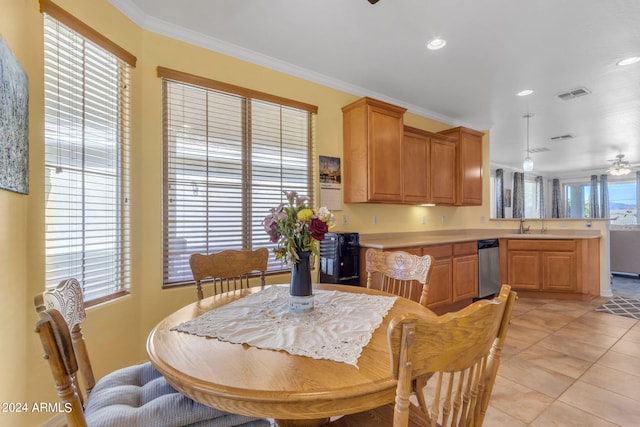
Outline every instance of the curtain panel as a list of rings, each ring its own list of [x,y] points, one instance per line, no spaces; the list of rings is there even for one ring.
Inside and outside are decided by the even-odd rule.
[[[608,178],[606,174],[602,174],[600,177],[600,218],[609,218],[610,216],[609,191],[608,190]]]
[[[504,169],[496,169],[495,174],[495,190],[496,212],[496,218],[505,218],[504,188]]]
[[[512,218],[524,218],[524,173],[520,172],[514,172],[513,177],[513,211]]]
[[[538,203],[538,210],[540,218],[546,218],[545,206],[544,187],[544,178],[541,176],[536,176],[535,180],[536,184],[536,188]]]
[[[598,192],[598,179],[597,175],[591,175],[590,180],[590,189],[589,206],[590,218],[599,218],[599,211],[598,207],[599,203]]]
[[[562,210],[561,193],[560,186],[560,182],[558,178],[554,178],[552,181],[552,205],[551,218],[563,218],[564,216]]]

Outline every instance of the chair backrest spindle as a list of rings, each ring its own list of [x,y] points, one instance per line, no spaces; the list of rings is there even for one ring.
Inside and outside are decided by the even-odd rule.
[[[218,288],[220,293],[246,288],[250,286],[249,281],[250,273],[259,272],[260,287],[264,287],[269,254],[267,248],[261,248],[256,250],[227,250],[207,255],[199,254],[193,254],[190,258],[190,265],[197,289],[197,295],[199,300],[204,298],[202,283],[208,279],[213,283],[213,295],[218,294]]]
[[[45,354],[53,374],[57,392],[69,423],[73,427],[86,427],[86,421],[83,415],[84,409],[84,402],[77,376],[78,365],[71,336],[64,318],[56,308],[39,311],[40,320],[36,325],[36,331],[40,336]]]
[[[516,296],[507,285],[503,285],[499,295],[493,300],[480,300],[457,312],[433,318],[424,318],[413,315],[404,315],[391,320],[388,331],[392,367],[394,375],[398,380],[393,427],[408,426],[409,414],[408,400],[412,392],[413,381],[418,381],[418,400],[431,426],[453,427],[462,425],[478,427],[482,425],[493,388]]]
[[[86,317],[83,300],[82,289],[80,283],[74,278],[61,281],[55,289],[49,290],[39,294],[34,297],[34,304],[37,312],[39,313],[49,309],[56,309],[62,316],[70,332],[72,345],[82,378],[85,386],[84,393],[79,389],[78,392],[83,403],[95,385],[95,378],[89,357],[81,325]]]
[[[380,289],[386,292],[392,293],[402,297],[418,301],[426,307],[429,287],[429,278],[433,259],[430,255],[418,256],[402,251],[388,252],[370,249],[366,253],[367,288],[376,287],[375,281],[380,277]],[[418,292],[417,287],[419,287],[419,297]]]

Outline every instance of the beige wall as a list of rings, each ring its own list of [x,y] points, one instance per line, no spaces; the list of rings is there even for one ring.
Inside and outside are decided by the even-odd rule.
[[[33,166],[39,162],[39,142],[42,125],[42,101],[32,95],[30,101],[30,124],[29,139],[32,144],[31,149],[30,165],[32,169],[30,195],[26,195],[0,190],[0,271],[2,275],[0,286],[0,402],[21,402],[26,398],[27,390],[26,378],[27,374],[27,361],[31,342],[34,337],[32,321],[34,318],[28,304],[31,295],[29,283],[33,276],[28,271],[31,265],[27,260],[32,254],[42,260],[41,250],[27,250],[34,230],[40,229],[42,221],[32,214],[30,203],[41,191],[38,184],[32,184],[43,175],[33,172]],[[39,15],[36,3],[30,1],[0,0],[0,36],[22,65],[28,75],[30,93],[41,92],[41,78],[33,75],[42,68],[42,55],[37,54],[41,49],[41,30],[37,30]],[[6,414],[0,412],[0,425],[20,425],[26,417],[21,414]]]
[[[89,310],[85,330],[94,368],[98,376],[117,368],[146,359],[145,342],[149,331],[162,317],[195,299],[195,290],[191,287],[162,291],[161,214],[162,145],[161,134],[161,84],[156,75],[156,66],[163,66],[319,106],[316,124],[317,154],[335,156],[342,155],[341,107],[355,100],[355,96],[141,30],[104,0],[57,0],[59,5],[138,57],[138,64],[133,73],[132,116],[133,149],[132,196],[132,266],[131,295]],[[37,0],[0,0],[0,33],[28,73],[30,89],[30,194],[26,196],[0,190],[0,269],[3,279],[0,290],[0,402],[56,402],[47,364],[40,357],[42,352],[39,340],[32,331],[36,318],[32,302],[33,295],[43,290],[44,274],[43,140],[42,23]],[[487,203],[481,207],[421,207],[390,205],[346,205],[336,216],[340,225],[344,214],[349,219],[346,226],[339,225],[336,230],[367,232],[415,231],[448,228],[477,228],[488,225],[481,220],[490,216]],[[0,412],[0,425],[31,426],[46,421],[52,414],[30,414],[10,415]],[[445,129],[448,125],[407,113],[406,124],[433,131]],[[489,142],[487,133],[484,140],[484,176],[489,176]],[[270,283],[288,279],[271,276]],[[484,201],[490,200],[485,184]],[[373,215],[378,217],[377,225],[373,225]]]

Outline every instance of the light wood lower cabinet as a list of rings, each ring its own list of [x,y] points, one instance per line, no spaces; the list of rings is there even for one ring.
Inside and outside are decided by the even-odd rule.
[[[501,267],[501,282],[510,284],[514,290],[541,296],[572,297],[587,299],[599,295],[599,239],[554,240],[550,239],[500,239]]]
[[[427,246],[423,247],[413,247],[385,249],[389,251],[402,251],[421,256],[429,254],[433,257],[429,279],[429,286],[427,307],[439,313],[462,307],[478,296],[478,268],[477,241]],[[360,272],[361,277],[360,285],[365,287],[367,278],[365,262],[362,262]],[[412,300],[419,301],[421,288],[415,285]],[[360,258],[366,260],[365,252],[368,248],[360,247]],[[374,283],[374,287],[378,286]]]
[[[478,296],[478,259],[477,255],[470,255],[466,256],[453,258],[453,302],[468,298],[474,298]]]
[[[453,252],[453,246],[451,244],[435,245],[421,248],[421,255],[430,255],[434,258],[429,279],[429,290],[427,300],[427,306],[431,308],[449,305],[453,300],[453,291],[452,287],[453,279],[453,264],[452,260]]]
[[[457,302],[462,300],[474,298],[478,296],[478,266],[477,241],[453,244],[453,255],[452,262],[453,272],[452,283],[453,297],[452,302]]]
[[[431,255],[433,259],[429,278],[428,307],[432,309],[438,308],[443,309],[467,302],[478,296],[478,270],[477,241],[469,242],[437,245],[433,245],[424,247],[400,248],[392,250],[401,250],[418,255]],[[416,294],[417,302],[420,295]]]

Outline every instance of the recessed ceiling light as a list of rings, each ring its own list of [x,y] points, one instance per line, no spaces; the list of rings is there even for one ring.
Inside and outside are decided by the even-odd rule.
[[[432,40],[427,44],[427,48],[431,50],[437,50],[442,48],[447,44],[446,40],[438,38],[436,38]]]
[[[640,61],[640,57],[635,56],[637,57],[632,57],[626,58],[621,60],[616,63],[618,66],[622,66],[629,65],[633,64],[639,61]]]
[[[517,93],[516,95],[519,96],[526,96],[531,94],[535,92],[532,90],[526,89],[528,90],[523,90]]]

